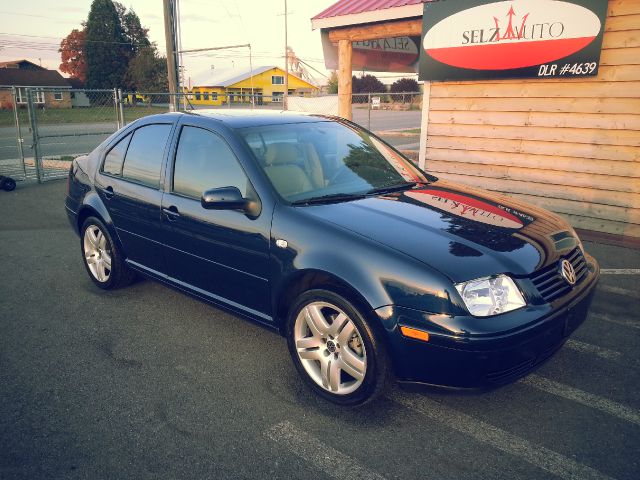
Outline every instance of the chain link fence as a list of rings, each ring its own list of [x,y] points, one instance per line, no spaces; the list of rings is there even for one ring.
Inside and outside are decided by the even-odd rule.
[[[23,180],[29,177],[35,178],[35,170],[32,168],[27,169],[24,159],[23,128],[19,118],[20,112],[17,106],[16,89],[0,89],[0,175],[9,177],[14,179]]]
[[[27,88],[13,88],[0,90],[0,175],[9,176],[16,180],[36,180],[40,182],[66,176],[73,158],[89,152],[121,126],[118,115],[117,100],[117,90],[90,90]]]
[[[338,114],[338,95],[301,96],[289,95],[286,107],[283,95],[264,95],[247,91],[183,93],[178,94],[133,92],[123,92],[119,90],[94,90],[23,88],[0,88],[0,175],[11,177],[16,180],[36,180],[40,182],[66,176],[72,159],[91,151],[115,131],[141,117],[172,111],[176,108],[181,111],[208,109],[220,109],[289,110],[334,115]],[[419,92],[401,93],[381,93],[352,94],[353,121],[369,129],[376,131],[396,130],[392,112],[420,111],[423,96]],[[413,125],[419,129],[419,115],[414,115]]]

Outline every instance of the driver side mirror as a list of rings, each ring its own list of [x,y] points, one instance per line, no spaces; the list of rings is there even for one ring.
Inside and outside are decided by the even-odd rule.
[[[228,187],[224,187],[212,189],[203,192],[201,199],[201,204],[203,208],[210,210],[239,210],[246,211],[248,202],[242,195],[240,191],[237,187],[230,186]]]

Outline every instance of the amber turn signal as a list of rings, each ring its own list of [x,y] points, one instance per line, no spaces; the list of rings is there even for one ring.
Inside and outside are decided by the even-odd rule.
[[[429,341],[429,333],[424,331],[404,326],[401,326],[400,329],[402,334],[407,337],[416,339],[424,341]]]

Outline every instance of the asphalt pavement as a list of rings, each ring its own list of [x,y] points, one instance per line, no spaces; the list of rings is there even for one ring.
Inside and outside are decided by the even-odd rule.
[[[0,469],[1,479],[320,479],[637,479],[640,468],[640,358],[640,302],[639,287],[640,251],[586,242],[605,270],[589,318],[549,362],[523,380],[491,392],[466,394],[394,387],[386,397],[360,408],[340,408],[315,397],[300,380],[288,355],[285,339],[272,332],[147,279],[122,290],[104,293],[91,283],[82,264],[79,241],[68,225],[63,206],[65,181],[54,181],[41,185],[21,183],[12,193],[0,192]]]

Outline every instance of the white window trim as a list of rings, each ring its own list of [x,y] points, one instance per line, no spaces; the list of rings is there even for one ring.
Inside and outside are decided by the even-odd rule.
[[[64,97],[63,94],[64,93],[60,91],[56,91],[54,92],[53,93],[53,100],[56,101],[63,101]],[[58,97],[59,95],[59,99]]]
[[[21,104],[26,104],[27,102],[26,87],[18,87],[16,90],[16,103]],[[44,90],[40,89],[33,89],[35,94],[34,99],[34,104],[45,104],[45,97]]]
[[[284,75],[272,75],[272,85],[284,85]],[[280,83],[276,83],[275,80],[276,79],[282,79],[282,82]]]

